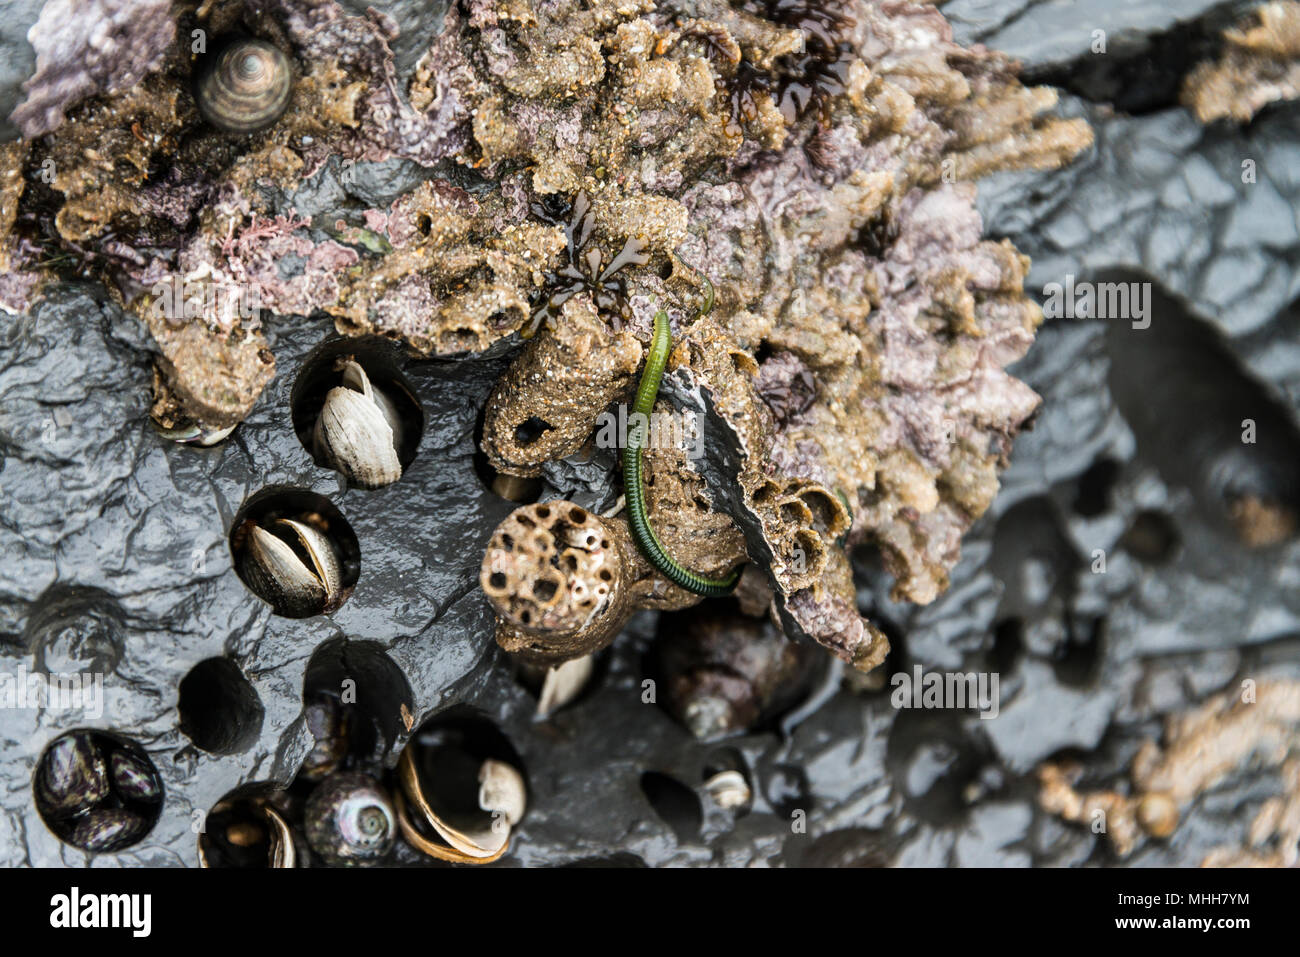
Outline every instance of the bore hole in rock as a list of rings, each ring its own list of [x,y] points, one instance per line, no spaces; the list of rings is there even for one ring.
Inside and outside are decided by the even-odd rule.
[[[281,487],[264,490],[246,501],[236,514],[228,537],[235,570],[245,587],[270,605],[275,614],[291,618],[305,618],[336,611],[350,596],[360,574],[360,549],[356,536],[341,512],[325,497],[306,490]]]
[[[806,825],[806,819],[814,805],[807,777],[802,768],[793,765],[775,764],[764,775],[763,791],[766,801],[775,813],[789,821],[802,820]]]
[[[670,775],[654,771],[643,772],[640,778],[641,790],[655,813],[673,832],[679,845],[698,840],[703,820],[702,810],[699,799],[695,791]]]
[[[911,708],[900,711],[891,730],[886,750],[886,766],[902,790],[904,806],[922,820],[939,827],[951,827],[968,806],[967,795],[971,786],[977,786],[981,770],[990,761],[990,755],[966,735],[961,726],[961,712],[925,710]]]
[[[1006,585],[999,611],[1004,615],[1027,617],[1053,600],[1067,597],[1073,587],[1072,575],[1080,563],[1077,553],[1063,531],[1051,502],[1041,497],[1020,502],[999,519],[995,533],[990,567],[997,579]]]
[[[414,388],[401,370],[402,352],[396,344],[380,337],[330,339],[318,346],[305,361],[291,392],[291,418],[296,435],[318,466],[340,472],[354,488],[379,488],[397,481],[415,459],[423,434],[426,416]]]
[[[1024,622],[1018,618],[1007,618],[996,623],[993,632],[993,641],[989,656],[992,670],[999,674],[1009,674],[1015,670],[1024,655]]]
[[[1167,564],[1177,552],[1182,538],[1169,515],[1161,511],[1146,510],[1137,514],[1119,542],[1123,548],[1140,561],[1153,565]]]
[[[847,828],[821,835],[808,844],[796,844],[796,858],[793,866],[816,868],[872,868],[889,866],[891,857],[887,835],[881,832],[863,828]]]
[[[153,829],[161,813],[164,795],[162,780],[151,758],[137,745],[123,736],[100,730],[82,729],[63,733],[48,745],[37,763],[32,784],[35,806],[42,820],[55,836],[74,847],[93,853],[114,853],[139,843]]]
[[[401,669],[377,642],[334,638],[323,642],[312,654],[304,675],[303,690],[304,721],[313,741],[299,771],[299,777],[314,782],[338,770],[372,770],[381,766],[392,747],[413,723],[413,692]]]
[[[456,705],[428,719],[411,735],[411,742],[420,748],[453,748],[466,752],[480,760],[491,759],[504,761],[522,770],[524,766],[522,759],[511,741],[489,717],[469,705]]]
[[[679,611],[660,614],[655,639],[642,657],[642,669],[661,691],[655,702],[696,739],[710,741],[776,724],[808,701],[815,691],[818,674],[828,662],[813,646],[789,641],[770,620],[742,614],[734,598],[726,598]]]
[[[204,826],[198,837],[198,848],[201,865],[210,868],[286,868],[305,865],[304,849],[294,827],[302,811],[293,807],[293,800],[287,792],[264,785],[242,786],[223,797],[213,806],[204,819]]]
[[[18,644],[22,652],[33,656],[36,670],[46,674],[63,673],[112,674],[121,661],[124,645],[124,612],[114,597],[98,588],[59,584],[51,586],[37,598]]]
[[[415,732],[403,750],[399,770],[406,817],[404,828],[409,841],[429,854],[428,845],[449,844],[477,858],[491,858],[508,847],[510,832],[525,815],[529,791],[525,765],[512,743],[490,719],[470,706],[458,705],[427,720]],[[460,838],[446,829],[454,822]]]
[[[720,773],[730,771],[747,771],[747,763],[739,750],[732,747],[718,747],[709,752],[704,763],[702,771],[704,782]]]
[[[1080,476],[1073,508],[1076,513],[1087,518],[1097,517],[1108,510],[1114,486],[1121,473],[1122,468],[1119,462],[1106,458],[1095,462]]]
[[[264,710],[257,693],[236,664],[228,659],[219,657],[202,660],[181,680],[178,690],[178,707],[181,731],[200,749],[215,754],[236,754],[244,751],[256,741],[262,726]]]
[[[1053,664],[1053,670],[1058,681],[1069,687],[1081,688],[1091,686],[1100,675],[1105,628],[1105,618],[1080,618],[1068,616],[1066,622],[1066,641],[1058,648]]]
[[[1114,31],[1104,55],[1085,55],[1064,63],[1027,70],[1024,80],[1027,85],[1061,87],[1089,102],[1110,105],[1117,111],[1134,115],[1144,115],[1180,105],[1180,96],[1187,76],[1202,62],[1217,59],[1224,45],[1223,32],[1243,16],[1248,5],[1239,3],[1200,6],[1201,15],[1178,21],[1175,26],[1162,32],[1136,31],[1128,32]]]
[[[561,867],[567,869],[598,868],[643,868],[647,866],[644,860],[636,855],[628,852],[617,852],[608,856],[603,857],[585,858],[563,864]]]
[[[542,491],[542,481],[539,477],[520,476],[498,471],[493,467],[487,455],[483,450],[484,412],[480,411],[475,436],[475,452],[473,458],[473,464],[475,472],[484,487],[497,496],[518,504],[530,504],[537,501]]]
[[[1119,270],[1097,277],[1110,287],[1134,287],[1150,291],[1141,327],[1125,321],[1106,322],[1106,346],[1110,361],[1109,384],[1117,406],[1136,438],[1138,461],[1153,465],[1167,484],[1188,489],[1206,522],[1246,547],[1270,547],[1294,538],[1300,526],[1300,429],[1290,408],[1275,395],[1275,390],[1244,367],[1217,327],[1145,274]]]

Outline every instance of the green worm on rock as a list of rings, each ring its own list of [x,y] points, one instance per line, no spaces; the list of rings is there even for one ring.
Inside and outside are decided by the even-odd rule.
[[[666,551],[648,521],[642,477],[642,454],[647,434],[651,411],[655,403],[671,346],[671,332],[667,313],[661,309],[655,314],[652,340],[629,419],[630,425],[622,457],[626,504],[632,535],[642,553],[657,570],[675,584],[694,593],[709,597],[716,597],[728,594],[734,589],[741,575],[741,567],[720,579],[707,577],[690,571],[675,561]],[[705,278],[706,298],[698,315],[704,315],[711,309],[714,296],[712,284]]]

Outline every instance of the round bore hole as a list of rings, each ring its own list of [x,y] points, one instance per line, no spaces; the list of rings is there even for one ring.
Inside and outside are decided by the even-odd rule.
[[[670,775],[655,771],[647,771],[640,776],[640,787],[646,799],[655,813],[673,832],[679,845],[698,840],[703,822],[703,813],[699,798],[694,790]]]
[[[312,655],[304,675],[303,692],[304,718],[313,740],[298,777],[315,782],[336,771],[372,770],[380,766],[395,743],[413,722],[414,695],[404,673],[378,642],[334,638],[322,643]]]
[[[1093,463],[1079,478],[1073,509],[1077,514],[1089,518],[1096,517],[1106,512],[1110,506],[1113,490],[1122,472],[1122,465],[1113,459],[1103,458]]]
[[[234,754],[243,752],[256,741],[262,726],[264,710],[257,693],[236,664],[225,658],[211,658],[198,663],[179,683],[178,707],[181,729],[199,749],[216,754]]]
[[[881,832],[863,828],[852,828],[829,832],[816,838],[808,845],[799,847],[794,864],[800,867],[833,868],[876,868],[889,866],[892,858],[892,851],[887,836]]]
[[[49,743],[38,762],[32,782],[36,808],[43,822],[59,840],[94,854],[119,852],[142,841],[158,822],[163,802],[163,785],[155,765],[142,749],[124,737],[105,731],[85,729],[66,732]]]
[[[204,826],[197,839],[201,865],[208,868],[291,868],[299,865],[304,858],[301,840],[294,828],[289,796],[266,785],[252,785],[239,788],[225,796],[214,805],[204,819]]]
[[[1178,551],[1181,539],[1178,530],[1167,513],[1148,509],[1137,514],[1121,540],[1121,546],[1138,560],[1151,565],[1162,565],[1168,563]]]
[[[380,337],[331,339],[316,348],[306,360],[291,392],[291,414],[294,431],[317,465],[341,473],[352,487],[374,489],[397,482],[415,459],[424,432],[425,416],[413,386],[401,371],[402,354],[398,345]]]
[[[356,536],[341,512],[327,498],[306,490],[281,488],[265,490],[247,501],[236,514],[228,540],[236,573],[248,589],[268,603],[276,614],[291,618],[304,618],[335,612],[350,596],[360,573],[360,549]]]
[[[409,824],[419,839],[407,834],[413,844],[434,844],[449,836],[439,824],[458,820],[463,839],[459,850],[466,851],[466,845],[498,849],[508,843],[510,830],[523,819],[530,791],[522,758],[507,737],[490,720],[474,709],[460,704],[432,718],[419,727],[404,748],[399,767],[407,770],[402,776],[402,791],[410,810]]]
[[[981,769],[989,762],[986,747],[968,734],[957,711],[929,711],[910,709],[900,711],[890,732],[886,750],[886,764],[900,787],[904,806],[920,819],[938,826],[948,826],[963,815],[968,807],[967,794],[972,784],[978,781]]]
[[[115,671],[122,658],[124,643],[124,613],[114,597],[97,588],[56,584],[40,596],[23,632],[21,647],[34,657],[36,670],[46,674],[71,673],[109,674]]]

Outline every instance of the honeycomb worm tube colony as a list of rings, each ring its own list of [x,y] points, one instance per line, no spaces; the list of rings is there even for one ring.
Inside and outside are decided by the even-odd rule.
[[[480,582],[498,615],[497,641],[503,649],[540,665],[593,654],[610,644],[633,612],[641,608],[673,609],[698,603],[698,597],[657,576],[640,555],[623,521],[604,519],[570,502],[558,500],[519,507],[499,526],[491,538],[481,567]]]
[[[481,452],[497,475],[526,481],[585,448],[601,412],[629,398],[660,308],[672,323],[673,371],[713,410],[705,428],[733,433],[740,451],[725,462],[646,462],[648,480],[690,494],[650,520],[677,561],[701,575],[723,575],[747,556],[769,575],[783,629],[867,671],[885,659],[884,634],[858,613],[847,549],[861,543],[880,550],[900,601],[931,603],[947,586],[965,532],[990,505],[1013,437],[1039,400],[1004,369],[1027,351],[1042,314],[1023,290],[1028,261],[1007,242],[984,241],[972,180],[997,170],[1060,167],[1093,142],[1086,121],[1054,116],[1055,91],[1022,86],[1008,57],[956,43],[944,15],[927,4],[561,0],[557,4],[451,3],[416,56],[389,15],[355,16],[334,0],[229,1],[126,17],[106,50],[64,35],[52,12],[33,32],[39,67],[13,120],[26,138],[5,146],[0,248],[14,275],[0,297],[16,312],[54,275],[41,263],[76,259],[144,323],[158,351],[154,418],[170,437],[212,444],[246,418],[276,372],[261,316],[331,316],[339,333],[371,339],[311,370],[295,390],[294,427],[315,461],[365,489],[400,483],[420,442],[422,415],[416,396],[366,352],[377,338],[427,357],[511,356],[485,408]],[[285,617],[334,612],[345,598],[310,523],[282,516],[238,531],[239,575]],[[363,182],[368,164],[410,164],[380,189]],[[502,478],[505,498],[531,499],[532,491]],[[188,46],[195,28],[213,40],[202,57]],[[706,278],[717,306],[698,319]]]

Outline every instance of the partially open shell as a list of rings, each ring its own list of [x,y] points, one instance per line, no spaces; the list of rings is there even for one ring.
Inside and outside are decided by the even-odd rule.
[[[336,609],[342,600],[342,569],[337,552],[325,533],[309,524],[291,519],[277,519],[269,530],[250,522],[246,543],[240,559],[240,572],[251,589],[275,608],[277,612],[288,617],[307,617]]]
[[[398,768],[401,789],[396,800],[399,825],[406,840],[418,849],[438,859],[461,863],[488,863],[498,859],[508,850],[510,834],[523,815],[526,805],[526,787],[519,771],[505,762],[488,759],[479,767],[478,814],[456,814],[447,808],[436,793],[428,793],[422,784],[409,750],[404,752]],[[428,838],[415,827],[408,812],[407,801],[414,814],[446,843],[441,844]]]

